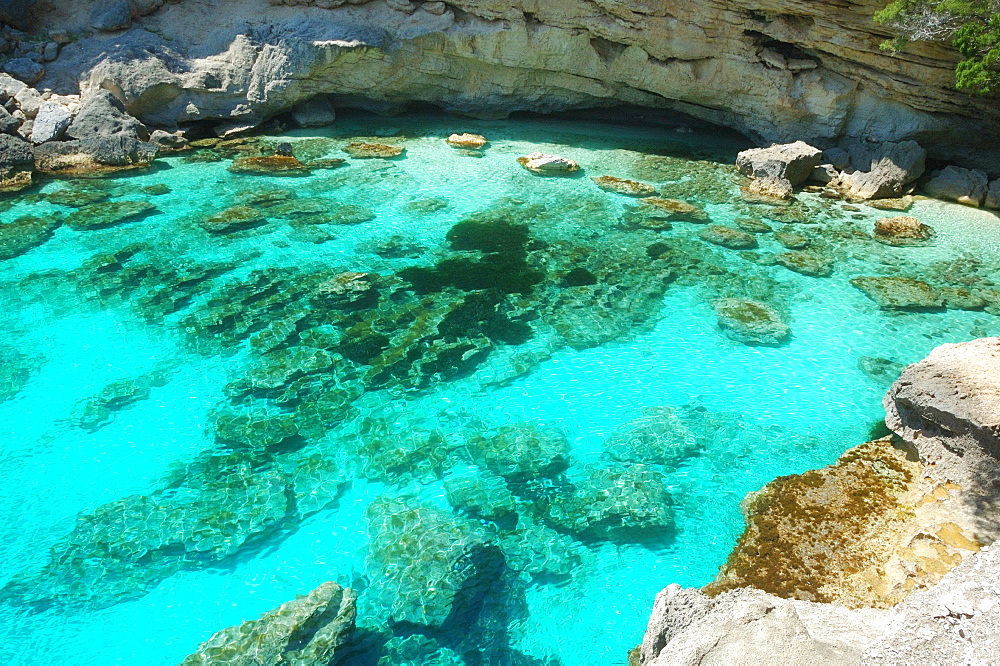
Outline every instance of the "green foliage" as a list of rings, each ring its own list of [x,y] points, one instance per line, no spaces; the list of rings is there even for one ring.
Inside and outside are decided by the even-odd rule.
[[[949,39],[963,57],[956,69],[956,88],[973,94],[988,95],[1000,92],[1000,4],[995,0],[893,0],[885,8],[873,15],[876,23],[894,28],[899,34],[881,45],[881,49],[895,53],[903,49],[909,40]]]

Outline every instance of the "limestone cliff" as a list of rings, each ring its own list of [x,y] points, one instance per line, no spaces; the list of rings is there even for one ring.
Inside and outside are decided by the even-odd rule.
[[[88,94],[102,86],[122,96],[131,112],[150,124],[167,126],[208,119],[254,125],[316,95],[332,93],[335,103],[393,112],[417,101],[480,116],[496,116],[519,110],[542,111],[623,104],[672,109],[738,129],[763,142],[803,139],[825,147],[847,137],[879,140],[917,139],[935,157],[968,164],[985,164],[998,144],[1000,111],[994,104],[957,93],[951,86],[956,53],[940,44],[915,44],[897,58],[878,50],[886,36],[870,20],[883,0],[709,0],[705,2],[674,0],[514,0],[460,0],[415,4],[402,0],[351,1],[307,0],[276,6],[265,0],[229,0],[223,7],[208,0],[137,3],[155,9],[125,31],[89,35],[93,19],[94,0],[81,0],[36,11],[36,30],[59,29],[84,37],[64,47],[42,84],[58,90]]]

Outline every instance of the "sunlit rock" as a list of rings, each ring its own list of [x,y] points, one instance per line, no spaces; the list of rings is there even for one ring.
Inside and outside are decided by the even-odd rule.
[[[928,283],[916,279],[901,277],[856,277],[849,282],[884,309],[902,310],[911,309],[935,309],[943,307],[943,301],[941,295]]]
[[[294,176],[310,174],[310,169],[293,156],[271,155],[269,156],[243,157],[235,159],[229,169],[232,173],[266,175],[286,175]]]
[[[917,218],[906,216],[884,218],[877,221],[874,228],[874,240],[887,245],[900,246],[919,245],[933,237],[934,231],[931,227],[922,223]]]
[[[488,140],[482,135],[466,133],[460,134],[452,134],[446,139],[446,143],[451,147],[475,150],[481,150],[488,144]]]
[[[377,143],[359,142],[352,142],[343,148],[344,152],[348,153],[351,157],[356,159],[377,158],[387,159],[401,156],[405,151],[405,147]]]
[[[746,344],[776,345],[788,338],[791,332],[775,309],[764,303],[747,299],[735,298],[717,300],[714,304],[719,326],[729,337]]]
[[[706,227],[702,230],[698,234],[701,239],[714,244],[731,249],[738,249],[742,250],[756,248],[758,245],[756,238],[752,235],[746,232],[720,225],[713,224]]]
[[[580,167],[576,162],[568,158],[536,152],[522,157],[517,158],[518,163],[527,170],[539,175],[564,175],[578,171]]]
[[[266,223],[266,218],[262,212],[249,206],[234,206],[226,209],[208,217],[199,220],[199,225],[206,231],[213,234],[227,234],[256,227]]]
[[[628,196],[641,197],[649,197],[656,194],[656,188],[647,184],[632,180],[624,179],[612,176],[601,176],[592,178],[595,183],[600,189],[611,192]]]

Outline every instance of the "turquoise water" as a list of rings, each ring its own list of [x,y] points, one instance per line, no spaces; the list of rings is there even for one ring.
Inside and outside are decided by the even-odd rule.
[[[407,147],[399,160],[356,160],[300,178],[229,173],[233,152],[179,153],[149,172],[106,180],[45,183],[41,190],[0,202],[2,220],[74,214],[57,192],[155,204],[152,213],[104,229],[65,224],[40,246],[0,263],[0,318],[3,328],[0,428],[0,661],[13,664],[176,664],[211,635],[332,580],[359,589],[359,633],[347,663],[429,663],[435,649],[442,663],[620,663],[641,638],[655,593],[671,581],[693,587],[711,581],[742,529],[739,501],[775,477],[831,463],[879,419],[886,384],[861,372],[862,356],[912,363],[940,344],[1000,333],[1000,318],[982,311],[888,312],[847,283],[858,275],[907,275],[943,286],[998,266],[1000,219],[988,213],[922,200],[909,211],[938,232],[928,247],[888,248],[859,233],[888,213],[802,194],[799,208],[780,210],[741,203],[730,162],[741,144],[716,135],[542,120],[474,121],[429,116],[406,119],[345,118],[329,132],[283,134],[303,160],[339,156],[347,141],[365,138]],[[598,190],[589,177],[601,175],[635,178],[704,208],[716,224],[752,216],[811,238],[813,249],[836,262],[832,277],[812,278],[697,239],[703,225],[678,220],[659,232],[637,224],[636,199]],[[791,339],[778,346],[747,346],[722,334],[711,304],[720,297],[750,297],[772,305],[791,327]],[[581,163],[577,177],[543,179],[520,168],[515,158],[534,151],[562,154]],[[256,208],[266,222],[227,234],[210,234],[198,223],[236,204]],[[372,273],[356,296],[316,297],[318,287],[343,271]],[[448,147],[442,139],[453,131],[481,132],[492,142],[479,158]],[[770,234],[759,234],[759,255],[785,251]],[[480,499],[460,501],[458,489],[484,484]],[[649,438],[667,451],[660,458],[641,448]],[[263,434],[237,419],[247,413],[263,423]],[[453,583],[462,587],[455,599],[436,593]],[[973,254],[982,266],[949,264]],[[632,452],[612,461],[614,442]],[[449,230],[472,218],[461,239]]]

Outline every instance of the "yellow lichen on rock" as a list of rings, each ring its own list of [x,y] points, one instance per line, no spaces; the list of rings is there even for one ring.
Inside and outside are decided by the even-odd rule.
[[[741,587],[754,587],[782,597],[842,604],[849,607],[892,607],[914,590],[931,586],[980,546],[972,535],[973,518],[963,506],[954,488],[938,482],[917,459],[915,453],[891,438],[882,438],[847,451],[834,466],[777,479],[746,500],[747,527],[716,581],[705,588],[710,595]]]

